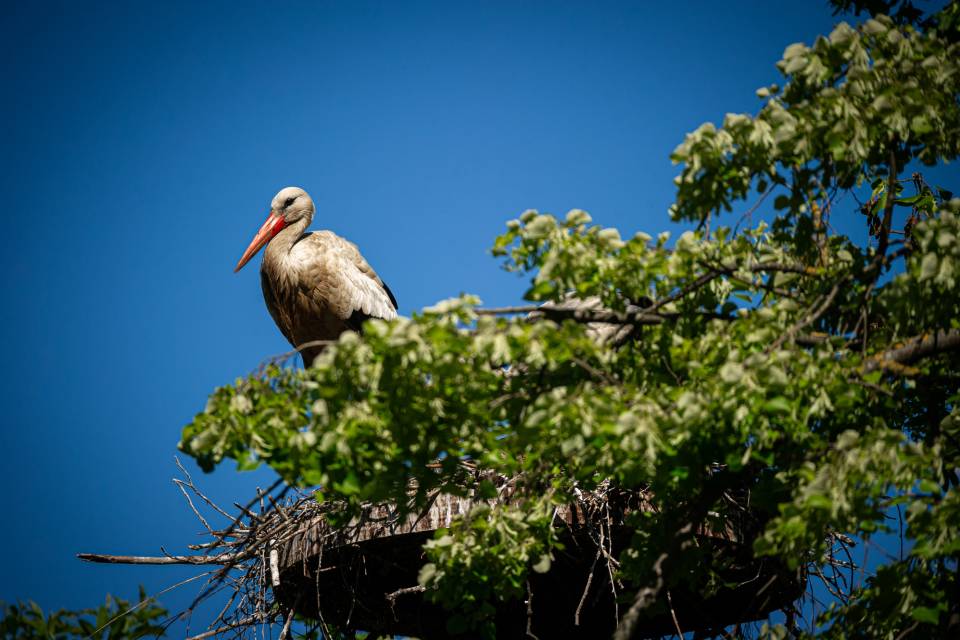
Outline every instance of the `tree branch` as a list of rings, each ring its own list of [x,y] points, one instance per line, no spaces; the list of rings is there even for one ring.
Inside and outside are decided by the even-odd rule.
[[[770,353],[777,350],[786,341],[792,338],[801,330],[815,322],[830,308],[839,291],[841,286],[846,281],[845,277],[839,279],[834,285],[826,296],[821,298],[822,302],[817,309],[811,309],[809,313],[801,320],[792,326],[771,345],[766,349],[766,353]]]
[[[136,556],[83,553],[78,553],[77,557],[84,561],[96,563],[125,564],[152,565],[186,564],[193,565],[206,565],[210,564],[223,565],[232,563],[250,554],[225,553],[213,556]]]
[[[960,330],[954,329],[946,331],[940,330],[933,334],[924,334],[907,340],[903,346],[874,355],[864,364],[864,371],[868,373],[880,368],[884,368],[909,374],[914,372],[903,371],[902,367],[908,366],[924,358],[960,349]]]
[[[547,305],[532,305],[474,309],[478,315],[504,315],[528,313],[536,313],[552,319],[572,319],[579,322],[597,322],[615,324],[657,325],[676,316],[660,314],[651,314],[643,310],[629,310],[625,312],[620,312],[609,310],[562,308]]]
[[[653,566],[653,571],[655,578],[654,583],[643,588],[638,591],[632,604],[621,620],[613,636],[613,640],[631,640],[642,612],[654,604],[664,584],[663,567],[669,555],[665,552],[658,557]]]
[[[712,270],[703,274],[683,287],[680,291],[656,301],[653,305],[643,310],[648,313],[653,313],[668,303],[681,299],[690,293],[699,289],[718,277],[724,273],[721,271]]]

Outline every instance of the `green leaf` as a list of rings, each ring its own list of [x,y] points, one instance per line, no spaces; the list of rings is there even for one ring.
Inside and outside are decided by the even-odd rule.
[[[939,494],[941,491],[941,487],[936,483],[927,479],[922,479],[919,484],[919,490],[924,493]]]
[[[922,281],[930,279],[936,275],[938,266],[938,256],[934,253],[928,253],[923,256],[920,269],[920,280]]]
[[[910,613],[911,617],[920,622],[933,625],[939,624],[941,610],[938,608],[919,606],[918,607],[914,607]]]
[[[345,495],[351,495],[359,493],[360,487],[358,476],[351,470],[341,481],[335,484],[337,490]]]
[[[763,406],[764,411],[771,413],[776,413],[783,414],[790,413],[792,409],[790,404],[786,398],[781,396],[777,396],[765,402]]]
[[[826,510],[830,510],[834,503],[826,496],[822,494],[812,494],[806,497],[806,503],[810,508]]]
[[[922,193],[917,195],[905,198],[899,198],[894,201],[898,204],[908,206],[913,205],[920,201],[924,196]]]
[[[552,561],[550,554],[543,554],[540,558],[537,563],[533,565],[532,569],[536,572],[541,574],[546,573],[550,570]]]
[[[498,495],[496,486],[488,479],[482,479],[478,488],[479,497],[486,500],[494,499]]]

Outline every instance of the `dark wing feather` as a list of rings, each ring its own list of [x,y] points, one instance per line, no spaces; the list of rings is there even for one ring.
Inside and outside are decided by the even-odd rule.
[[[387,284],[380,279],[380,283],[386,292],[395,310],[399,309],[397,301],[391,289],[387,285]]]

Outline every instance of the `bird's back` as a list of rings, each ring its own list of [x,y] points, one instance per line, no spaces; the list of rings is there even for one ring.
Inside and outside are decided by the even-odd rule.
[[[286,255],[265,254],[261,273],[265,301],[278,327],[294,348],[308,342],[334,340],[345,330],[359,331],[363,321],[369,318],[394,319],[397,314],[397,305],[392,293],[362,256],[356,245],[328,231],[303,234]],[[324,347],[320,345],[303,349],[304,363],[311,363]]]

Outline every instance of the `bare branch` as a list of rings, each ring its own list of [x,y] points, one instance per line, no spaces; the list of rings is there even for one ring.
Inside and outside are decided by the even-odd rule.
[[[570,319],[580,322],[595,322],[608,323],[652,325],[660,324],[666,320],[667,316],[655,314],[650,314],[643,310],[620,312],[609,310],[600,310],[576,308],[561,308],[553,306],[549,303],[542,305],[530,305],[474,309],[478,315],[505,315],[535,313],[551,319]]]
[[[660,555],[654,563],[653,568],[655,579],[653,584],[642,588],[638,591],[631,606],[624,615],[613,636],[613,640],[630,640],[639,621],[641,614],[655,602],[664,584],[663,566],[669,556],[666,552]]]
[[[203,633],[187,638],[187,640],[203,640],[225,632],[243,627],[249,626],[257,622],[257,616],[251,616],[236,623],[209,630]]]
[[[186,564],[191,565],[225,565],[250,556],[245,553],[238,554],[234,553],[227,553],[210,556],[185,556],[181,555],[159,556],[140,556],[118,555],[87,553],[78,553],[77,557],[84,561],[96,563],[120,564],[155,565]]]
[[[279,640],[286,640],[288,635],[295,612],[296,608],[299,603],[300,597],[298,596],[295,603],[293,607],[291,607],[287,615],[285,623],[281,631],[279,638]]]
[[[271,365],[282,363],[298,354],[305,349],[321,346],[328,346],[336,344],[337,340],[312,340],[299,345],[295,349],[264,359],[258,366],[256,371],[262,371]]]
[[[402,595],[418,593],[422,593],[426,591],[425,587],[421,585],[415,585],[415,586],[399,589],[384,596],[391,606],[395,605],[397,598]]]

